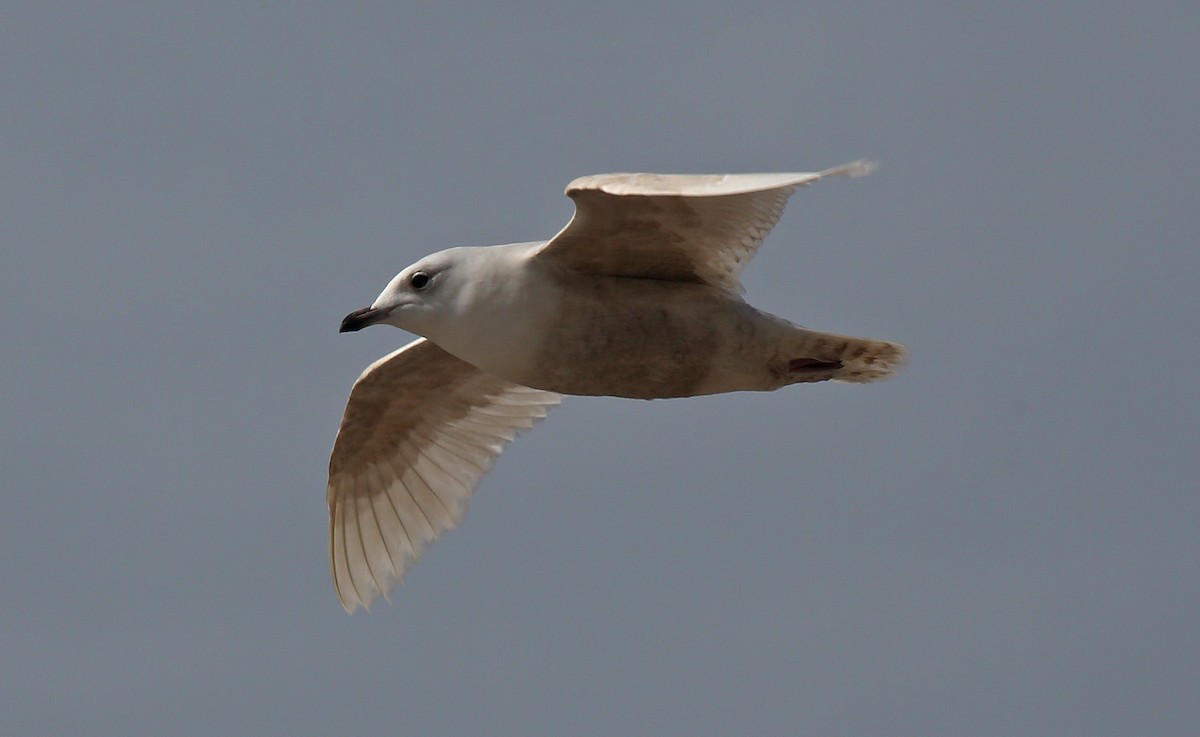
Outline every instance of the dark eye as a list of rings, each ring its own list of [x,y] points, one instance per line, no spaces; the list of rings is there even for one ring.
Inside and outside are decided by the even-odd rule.
[[[416,271],[409,277],[410,284],[414,289],[419,291],[424,289],[429,285],[431,278],[428,273],[421,271]]]

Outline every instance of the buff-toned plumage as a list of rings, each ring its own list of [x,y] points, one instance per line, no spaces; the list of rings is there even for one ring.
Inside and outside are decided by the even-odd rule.
[[[776,222],[794,190],[828,176],[865,174],[872,166],[859,162],[818,173],[721,175],[608,174],[577,179],[566,190],[576,204],[575,218],[550,241],[446,250],[424,258],[398,274],[370,307],[354,312],[343,321],[343,332],[383,322],[424,336],[369,367],[354,386],[331,457],[329,487],[331,565],[337,595],[348,612],[388,593],[431,541],[460,522],[474,486],[514,435],[544,417],[565,393],[653,399],[747,390],[768,391],[792,384],[832,380],[863,383],[886,377],[904,361],[905,350],[895,343],[817,332],[755,309],[741,298],[740,273]]]

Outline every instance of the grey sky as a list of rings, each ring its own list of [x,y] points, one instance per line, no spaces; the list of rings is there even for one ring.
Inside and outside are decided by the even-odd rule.
[[[0,15],[0,305],[4,319],[0,436],[5,492],[0,503],[0,734],[493,735],[1192,735],[1200,721],[1200,518],[1197,375],[1200,9],[1193,3],[811,5],[788,3],[437,3],[9,3]],[[884,161],[874,176],[803,189],[743,277],[753,303],[811,327],[905,342],[913,359],[896,381],[651,403],[575,397],[511,446],[479,488],[465,524],[431,549],[388,603],[348,618],[333,597],[326,561],[325,464],[346,394],[361,369],[410,337],[386,327],[338,336],[339,318],[372,300],[399,268],[441,247],[549,238],[571,214],[561,190],[576,175],[621,170],[705,172],[818,169],[865,156]]]

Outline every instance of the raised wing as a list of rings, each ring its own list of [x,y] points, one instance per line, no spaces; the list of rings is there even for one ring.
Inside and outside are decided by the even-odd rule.
[[[861,161],[814,173],[704,175],[608,174],[579,178],[570,184],[565,193],[575,201],[576,211],[570,223],[538,252],[537,259],[552,259],[573,270],[591,274],[701,283],[741,292],[738,276],[782,214],[787,201],[796,188],[833,175],[859,176],[871,172],[873,163]]]
[[[334,586],[341,603],[349,613],[385,595],[401,580],[406,569],[418,560],[424,546],[461,521],[474,487],[514,435],[543,418],[561,399],[560,395],[513,384],[481,371],[422,338],[371,364],[353,386],[330,460],[327,496],[330,514],[330,553]]]

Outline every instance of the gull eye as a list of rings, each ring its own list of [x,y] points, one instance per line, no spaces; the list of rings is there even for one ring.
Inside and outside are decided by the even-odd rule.
[[[423,290],[429,285],[431,278],[428,273],[421,271],[417,271],[412,274],[409,279],[410,284],[414,289],[419,291]]]

